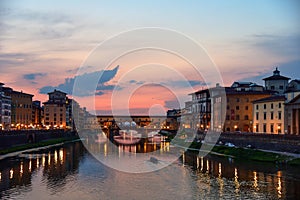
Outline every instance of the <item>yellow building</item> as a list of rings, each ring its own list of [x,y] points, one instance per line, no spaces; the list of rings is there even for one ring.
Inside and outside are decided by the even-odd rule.
[[[222,87],[218,85],[214,88],[210,88],[211,94],[212,103],[211,116],[211,129],[215,131],[233,132],[237,131],[246,132],[252,132],[253,116],[253,101],[271,96],[275,92],[263,90],[263,87],[251,82],[234,82],[231,87]]]
[[[285,96],[281,96],[277,95],[278,96],[273,96],[253,101],[253,132],[258,133],[263,133],[280,134],[284,133],[285,128],[284,125],[284,104],[286,99]]]
[[[52,128],[65,128],[67,124],[66,122],[67,118],[67,108],[66,104],[67,102],[67,98],[66,93],[57,90],[53,90],[55,91],[48,93],[49,97],[48,101],[43,103],[44,105],[44,122],[47,127]]]
[[[66,126],[66,106],[63,104],[51,104],[45,103],[44,106],[44,113],[45,115],[44,122],[46,126],[50,126],[52,128],[65,128]]]
[[[28,128],[31,124],[32,126],[32,98],[34,95],[12,90],[11,88],[5,88],[5,94],[11,97],[11,125],[12,127],[21,128],[19,129]]]

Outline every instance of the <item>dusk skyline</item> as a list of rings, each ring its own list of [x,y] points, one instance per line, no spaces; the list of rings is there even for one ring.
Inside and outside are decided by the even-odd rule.
[[[294,79],[300,74],[299,64],[300,46],[300,35],[298,22],[300,5],[298,1],[239,1],[219,2],[192,1],[187,3],[178,1],[166,2],[110,1],[89,1],[84,3],[79,1],[50,2],[28,1],[5,1],[1,2],[0,39],[0,62],[1,80],[6,86],[29,93],[34,94],[34,99],[45,101],[48,93],[55,88],[70,93],[72,84],[78,70],[90,53],[98,44],[119,33],[145,27],[155,27],[174,30],[191,37],[204,48],[221,73],[225,86],[231,85],[234,81],[245,80],[263,84],[262,78],[271,75],[273,70],[278,67],[282,74]],[[134,55],[132,57],[122,59],[117,63],[111,63],[109,71],[104,63],[100,66],[85,66],[87,76],[103,72],[103,79],[98,88],[96,98],[98,103],[95,110],[110,110],[110,100],[113,89],[121,91],[122,87],[116,82],[126,70],[133,66],[142,65],[148,58]],[[165,55],[152,55],[161,58],[161,62],[186,73],[188,78],[189,86],[171,74],[166,76],[163,84],[176,87],[181,103],[189,99],[188,93],[193,92],[190,86],[195,90],[205,87],[205,83],[187,70],[186,64]],[[131,104],[131,110],[144,110],[154,105],[163,105],[167,109],[180,104],[170,95],[166,95],[166,90],[161,88],[153,95],[153,85],[146,85],[142,94],[134,93],[138,103]],[[139,85],[146,84],[149,73],[140,72],[128,77],[127,84]],[[76,97],[81,104],[91,110],[89,98]],[[152,70],[153,74],[162,72],[160,68]],[[107,52],[115,52],[113,48]]]

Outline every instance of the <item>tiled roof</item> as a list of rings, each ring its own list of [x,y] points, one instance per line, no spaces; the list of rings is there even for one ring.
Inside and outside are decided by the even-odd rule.
[[[286,100],[285,96],[279,95],[274,95],[272,96],[260,99],[253,101],[253,103],[270,102],[275,101],[284,101]]]

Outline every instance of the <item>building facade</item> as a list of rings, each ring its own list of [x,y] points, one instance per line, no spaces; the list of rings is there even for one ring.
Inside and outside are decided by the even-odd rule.
[[[203,89],[205,90],[200,90],[194,93],[190,94],[191,96],[192,94],[192,100],[191,111],[192,115],[196,118],[194,122],[199,130],[204,131],[204,130],[209,128],[210,127],[211,115],[211,102],[210,93],[209,89]],[[193,125],[191,126],[195,128],[195,125]]]
[[[3,90],[3,83],[0,83],[0,130],[6,130],[10,129],[11,121],[11,97],[5,94]]]
[[[300,133],[300,94],[293,99],[285,104],[285,121],[286,133],[288,134],[292,134],[299,135]]]
[[[272,94],[271,93],[266,91],[239,91],[233,90],[230,88],[226,89],[227,102],[226,111],[226,117],[223,130],[226,132],[232,132],[236,131],[247,132],[252,132],[253,116],[253,107],[252,102],[258,99],[268,97]]]
[[[32,99],[34,95],[25,93],[21,91],[22,92],[12,90],[11,88],[5,88],[5,95],[10,96],[11,98],[11,127],[13,127],[19,129],[24,129],[29,127],[32,126]]]
[[[32,122],[33,126],[37,127],[41,127],[43,123],[43,108],[41,106],[41,102],[36,100],[32,102]]]
[[[252,132],[253,116],[253,108],[252,101],[271,96],[275,92],[264,90],[263,87],[250,82],[236,82],[230,87],[222,87],[218,86],[209,90],[213,91],[211,97],[212,98],[211,129],[214,131],[233,132],[237,131],[246,132]]]
[[[283,134],[285,131],[284,119],[285,113],[284,104],[286,99],[285,96],[281,95],[274,95],[276,96],[272,96],[254,101],[253,102],[253,132],[258,133]]]
[[[274,72],[273,70],[273,75],[269,77],[263,79],[265,82],[265,86],[266,90],[270,90],[278,92],[279,94],[283,94],[288,88],[288,82],[290,79],[290,78],[283,76],[280,75],[280,72],[277,67]]]
[[[47,128],[66,128],[67,124],[67,105],[66,107],[67,102],[67,98],[66,93],[57,90],[53,90],[55,91],[48,93],[49,97],[48,101],[43,103],[44,105],[44,124],[45,124]]]

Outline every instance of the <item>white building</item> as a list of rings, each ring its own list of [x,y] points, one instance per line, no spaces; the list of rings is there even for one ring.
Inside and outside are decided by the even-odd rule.
[[[0,130],[4,129],[5,130],[10,128],[11,122],[11,97],[6,95],[2,89],[3,83],[0,83]]]
[[[269,77],[263,79],[265,82],[265,86],[266,90],[270,90],[278,92],[279,94],[283,94],[288,88],[288,82],[290,79],[290,78],[283,76],[280,75],[280,72],[277,67],[274,72],[273,70],[273,75]]]

